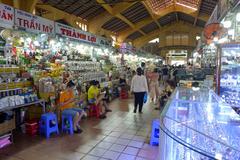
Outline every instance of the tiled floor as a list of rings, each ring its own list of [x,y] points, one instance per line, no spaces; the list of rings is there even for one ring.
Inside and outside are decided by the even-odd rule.
[[[132,113],[133,104],[131,99],[128,100],[114,100],[110,105],[113,112],[108,114],[107,119],[103,120],[94,119],[94,118],[82,120],[82,127],[84,131],[82,134],[72,136],[65,134],[51,136],[51,138],[47,140],[43,137],[38,136],[30,137],[26,135],[18,134],[15,135],[15,144],[0,150],[0,160],[157,160],[158,152],[158,147],[149,146],[149,141],[151,129],[151,120],[159,117],[159,112],[154,110],[152,105],[148,104],[144,106],[143,114],[136,114]]]

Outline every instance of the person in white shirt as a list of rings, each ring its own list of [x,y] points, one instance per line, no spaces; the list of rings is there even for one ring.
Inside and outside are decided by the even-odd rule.
[[[144,98],[145,93],[148,92],[148,86],[146,77],[143,74],[143,72],[141,68],[139,68],[141,67],[137,68],[137,74],[133,77],[131,85],[131,92],[135,93],[134,94],[135,101],[134,102],[134,112],[135,114],[139,105],[139,113],[142,113],[142,110]]]

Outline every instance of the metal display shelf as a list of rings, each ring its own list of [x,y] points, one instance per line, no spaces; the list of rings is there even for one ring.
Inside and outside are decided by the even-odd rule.
[[[40,104],[42,107],[43,113],[47,112],[46,111],[45,101],[43,100],[37,100],[39,101],[35,101],[33,102],[20,105],[13,106],[9,107],[0,108],[0,112],[7,111],[19,108],[25,107],[36,104]]]

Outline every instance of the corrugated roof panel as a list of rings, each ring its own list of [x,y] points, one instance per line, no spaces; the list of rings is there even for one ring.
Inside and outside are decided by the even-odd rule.
[[[116,32],[120,31],[129,27],[128,24],[127,24],[118,18],[113,18],[111,19],[105,23],[102,27],[103,28],[107,30],[108,30]]]
[[[180,12],[178,12],[178,14],[179,20],[180,20],[191,23],[193,24],[195,20],[195,18],[187,14]]]
[[[162,27],[163,26],[166,25],[175,21],[176,21],[176,16],[175,12],[173,12],[164,16],[159,19],[158,20],[158,21]]]
[[[121,13],[124,16],[133,23],[136,23],[148,17],[150,17],[150,16],[144,5],[141,3],[139,2],[130,7],[126,10]]]
[[[138,31],[137,31],[133,33],[126,38],[132,40],[133,40],[138,38],[142,36],[144,36]]]
[[[142,31],[147,34],[148,33],[149,33],[159,28],[157,24],[154,22],[151,23],[141,28]]]
[[[102,13],[103,12],[105,12],[105,10],[100,4],[95,1],[97,0],[49,0],[45,3],[47,3],[53,6],[70,14],[73,14],[82,18],[88,20]]]
[[[210,15],[211,15],[214,9],[217,4],[218,0],[210,0],[212,1],[206,0],[202,0],[202,2],[200,8],[200,13],[204,13]]]

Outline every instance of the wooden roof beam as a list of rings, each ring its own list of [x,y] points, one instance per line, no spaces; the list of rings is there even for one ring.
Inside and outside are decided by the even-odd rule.
[[[170,31],[177,30],[179,32],[188,32],[190,30],[194,33],[201,33],[203,29],[204,28],[198,27],[194,27],[193,29],[191,24],[190,24],[179,21],[178,23],[177,21],[168,25],[164,26],[160,29],[155,30],[149,33],[145,36],[140,37],[136,39],[133,41],[133,45],[137,47],[138,48],[140,48],[151,40],[157,37],[159,37],[160,34]]]
[[[163,17],[168,14],[175,12],[181,12],[189,15],[193,17],[197,16],[196,15],[196,11],[194,11],[191,9],[178,5],[173,5],[164,9],[159,12],[159,14],[155,16],[155,20],[156,18],[157,20],[162,17]],[[137,27],[135,29],[131,28],[127,28],[127,29],[119,33],[119,37],[118,38],[119,42],[123,42],[128,36],[129,35],[137,31],[138,29],[143,27],[153,22],[154,20],[151,18],[147,18],[135,24]],[[203,14],[205,15],[199,14],[198,19],[202,20],[206,22],[209,18],[209,15]]]
[[[113,16],[120,19],[127,24],[133,29],[137,28],[136,27],[136,25],[134,24],[121,14],[119,11],[123,11],[129,7],[131,6],[127,6],[126,8],[123,6],[121,6],[125,8],[123,8],[118,10],[118,12],[114,11],[114,8],[112,7],[108,4],[106,4],[104,0],[96,0],[101,6],[102,4],[103,9],[104,8]],[[139,29],[135,30],[138,31],[142,34],[145,35],[146,35],[144,32]]]
[[[142,0],[142,3],[145,7],[152,18],[155,23],[157,24],[160,29],[161,27],[162,26],[158,23],[157,19],[157,16],[154,14],[150,8],[146,3],[147,2],[143,2]]]
[[[202,2],[202,0],[199,0],[199,3],[197,11],[195,17],[194,24],[192,25],[196,26],[196,25],[199,15]]]

